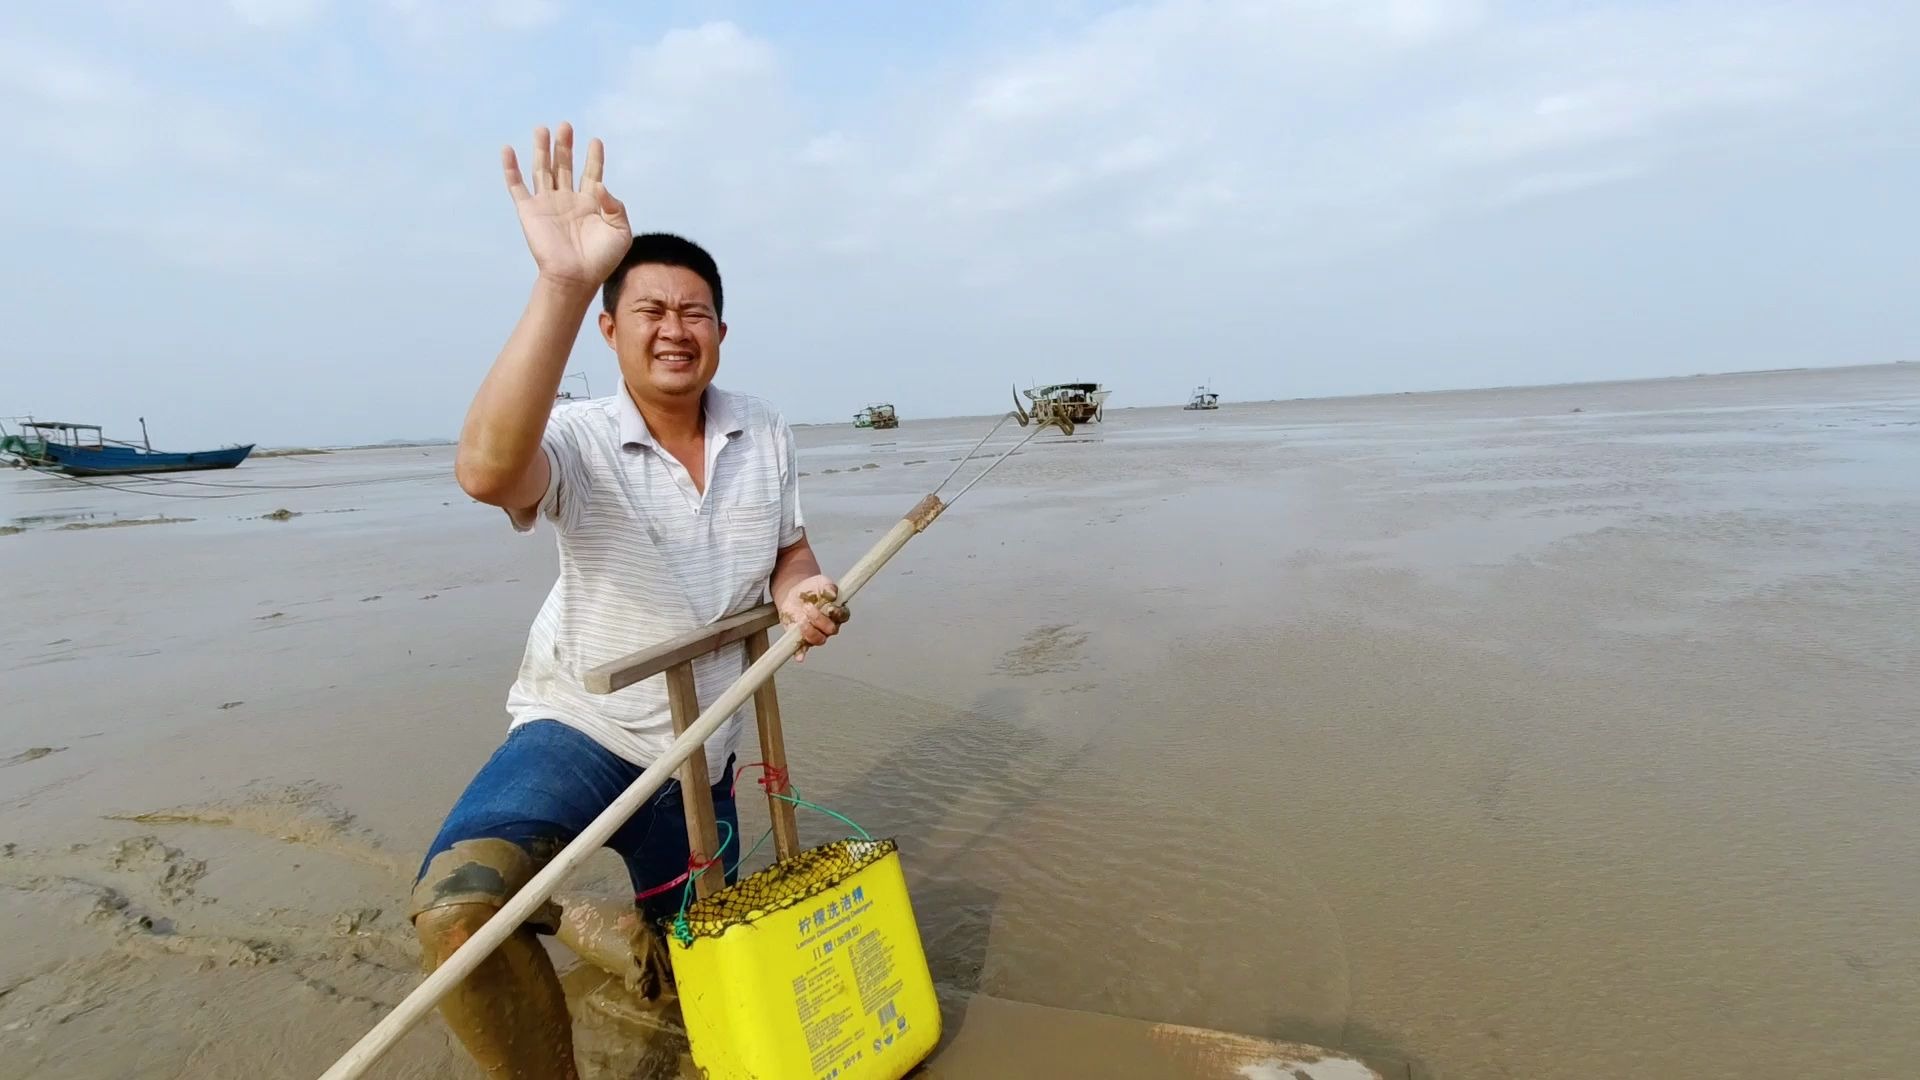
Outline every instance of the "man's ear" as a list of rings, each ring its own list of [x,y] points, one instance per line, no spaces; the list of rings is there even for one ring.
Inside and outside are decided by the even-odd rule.
[[[719,331],[717,341],[724,342],[727,331],[727,324],[723,321],[719,323]]]
[[[598,325],[603,338],[610,348],[615,347],[614,336],[614,316],[610,312],[603,310],[598,316]]]

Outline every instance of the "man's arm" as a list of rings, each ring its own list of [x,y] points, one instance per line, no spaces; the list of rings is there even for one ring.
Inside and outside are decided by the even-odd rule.
[[[593,296],[593,289],[538,279],[525,311],[477,392],[463,425],[455,461],[456,478],[464,491],[479,502],[519,511],[538,505],[548,489],[550,467],[546,455],[540,452],[541,440],[572,347]]]
[[[850,615],[846,608],[833,602],[837,596],[837,584],[824,574],[804,534],[798,542],[779,550],[770,583],[770,591],[784,624],[801,626],[804,643],[794,659],[802,663],[807,647],[824,645]]]
[[[477,500],[518,512],[539,504],[549,486],[549,463],[539,447],[564,370],[593,295],[631,247],[631,232],[623,206],[603,185],[604,152],[599,140],[591,140],[579,190],[574,189],[572,129],[563,122],[549,146],[546,128],[535,129],[532,191],[525,186],[514,151],[507,147],[501,156],[505,180],[539,273],[529,304],[475,396],[464,423],[456,456],[455,472],[462,489]]]

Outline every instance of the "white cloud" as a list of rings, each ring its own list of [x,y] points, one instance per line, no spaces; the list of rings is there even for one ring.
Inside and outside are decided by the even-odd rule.
[[[325,0],[227,0],[228,8],[238,17],[252,26],[264,28],[276,28],[300,25],[312,20],[325,4]]]
[[[1386,269],[1423,238],[1538,213],[1566,228],[1609,198],[1683,198],[1685,170],[1737,170],[1757,155],[1792,161],[1855,145],[1885,155],[1913,152],[1916,17],[1890,0],[1813,5],[1707,0],[1542,5],[1472,0],[1146,0],[1078,22],[968,38],[972,52],[893,54],[893,46],[822,45],[767,35],[749,3],[728,19],[669,26],[628,10],[532,0],[199,1],[100,0],[0,17],[0,99],[30,157],[50,167],[12,177],[0,227],[28,222],[43,198],[81,198],[104,209],[85,226],[197,273],[247,282],[289,266],[344,297],[432,295],[454,305],[475,290],[511,293],[526,269],[492,162],[499,141],[562,118],[608,143],[609,181],[643,226],[683,230],[714,245],[741,297],[740,347],[776,354],[802,341],[830,341],[847,379],[892,378],[902,335],[911,338],[921,410],[959,407],[977,365],[1010,353],[1152,354],[1191,346],[1181,329],[1140,324],[1160,291],[1177,287],[1246,311],[1273,304],[1279,275],[1307,294],[1359,266]],[[526,50],[523,31],[553,43],[578,27],[573,48]],[[859,296],[860,340],[847,340],[847,295]],[[1266,348],[1256,335],[1223,340],[1222,350]],[[445,348],[483,356],[494,346],[472,339]]]
[[[541,29],[554,25],[565,13],[566,7],[562,0],[369,0],[369,14],[376,24],[397,30],[415,44],[450,48],[476,39]]]
[[[37,105],[54,107],[94,105],[125,99],[134,91],[132,85],[121,73],[60,52],[28,47],[23,44],[0,39],[0,91],[22,96]]]
[[[1533,199],[1573,193],[1607,185],[1625,182],[1644,175],[1647,171],[1644,166],[1623,163],[1618,165],[1581,169],[1539,172],[1522,176],[1508,184],[1495,198],[1494,203],[1517,203]]]
[[[556,0],[489,0],[486,9],[488,20],[500,28],[510,30],[525,30],[547,25],[557,20],[562,14],[562,5]]]
[[[604,96],[594,111],[612,130],[636,133],[680,132],[693,137],[737,141],[764,130],[770,113],[781,106],[777,52],[769,42],[752,36],[731,22],[717,21],[691,28],[669,30],[654,44],[634,48],[613,89]]]

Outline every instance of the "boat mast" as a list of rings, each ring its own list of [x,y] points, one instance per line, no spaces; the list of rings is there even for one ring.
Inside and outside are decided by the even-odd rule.
[[[140,417],[139,422],[142,430],[143,444],[147,451],[151,453],[151,448],[150,441],[144,419],[144,417]]]

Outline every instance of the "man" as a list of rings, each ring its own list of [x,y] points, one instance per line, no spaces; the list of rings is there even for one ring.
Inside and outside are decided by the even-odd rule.
[[[584,670],[755,605],[770,591],[785,622],[800,627],[807,645],[820,646],[838,630],[835,583],[822,575],[806,538],[799,504],[793,435],[778,413],[759,400],[712,387],[725,333],[722,281],[713,259],[695,243],[667,234],[632,236],[625,208],[602,184],[604,148],[593,139],[576,191],[571,128],[565,124],[535,130],[530,191],[511,147],[503,151],[503,172],[538,273],[529,304],[474,398],[460,437],[455,476],[472,498],[502,508],[522,533],[543,517],[558,531],[560,576],[537,616],[508,703],[509,735],[458,800],[422,862],[410,910],[430,969],[442,962],[665,750],[673,736],[663,679],[656,677],[612,695],[588,695],[580,685]],[[535,933],[558,930],[551,909],[522,927],[443,1002],[442,1015],[489,1076],[573,1078],[571,1032],[561,985]],[[670,784],[611,838],[640,894],[686,872],[689,850],[678,784]],[[576,336],[596,292],[601,295],[600,332],[617,357],[623,385],[611,399],[553,405]],[[730,769],[741,720],[736,714],[706,744],[716,813],[737,832]],[[745,669],[738,644],[695,663],[700,698],[710,702]],[[645,901],[643,925],[677,909],[678,889]],[[659,940],[648,932],[634,947],[659,959]],[[738,859],[738,844],[719,854],[729,870]]]

